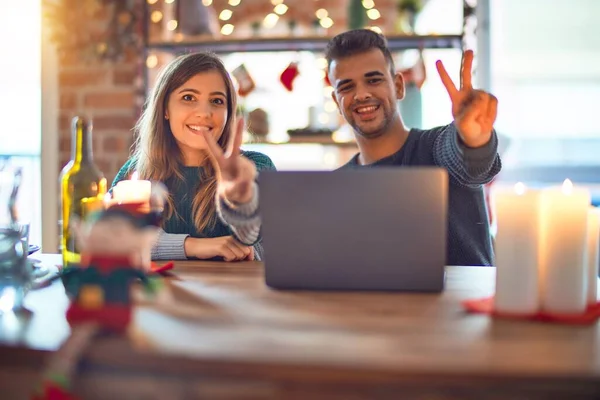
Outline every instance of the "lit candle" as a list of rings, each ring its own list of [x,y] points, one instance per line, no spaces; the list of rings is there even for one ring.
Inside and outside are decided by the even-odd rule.
[[[512,188],[494,189],[493,198],[498,228],[495,241],[496,288],[494,300],[494,310],[499,313],[522,314],[535,314],[539,309],[538,251],[540,234],[539,225],[540,191],[526,188],[524,184],[519,182]]]
[[[590,208],[588,212],[587,245],[586,261],[588,270],[587,305],[597,304],[598,288],[599,256],[598,254],[600,245],[599,241],[600,229],[600,211],[595,208]]]
[[[151,194],[151,182],[147,180],[138,180],[137,170],[132,176],[130,180],[119,181],[112,190],[112,201],[118,203],[149,203]]]
[[[541,201],[541,233],[540,254],[540,270],[542,282],[542,310],[551,313],[583,313],[586,307],[587,295],[587,268],[585,260],[588,212],[591,201],[589,190],[574,188],[570,180],[566,180],[560,189],[553,188],[544,190]]]

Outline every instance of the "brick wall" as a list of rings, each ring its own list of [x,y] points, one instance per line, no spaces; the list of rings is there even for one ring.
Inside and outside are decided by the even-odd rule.
[[[70,121],[75,115],[85,115],[91,117],[94,123],[94,153],[96,162],[110,183],[120,167],[128,157],[133,139],[131,130],[139,114],[141,70],[141,54],[129,54],[124,60],[116,63],[96,63],[90,64],[80,61],[73,55],[61,58],[59,68],[60,114],[59,161],[58,172],[70,159],[71,140]],[[325,0],[311,1],[309,5],[307,0],[288,0],[290,15],[306,14],[306,10],[300,10],[300,4],[314,15],[313,8],[327,8],[335,22],[334,28],[328,34],[334,34],[345,29],[346,24],[345,15],[347,7],[347,0]],[[243,15],[251,21],[258,20],[273,9],[269,0],[244,0],[239,7],[244,7],[233,15]],[[376,0],[375,3],[382,15],[382,19],[373,23],[390,29],[395,15],[395,0]],[[215,2],[216,9],[222,9],[225,2]],[[97,18],[106,18],[104,14]]]
[[[110,182],[127,157],[133,138],[131,130],[138,116],[137,96],[139,80],[139,55],[130,54],[124,61],[116,63],[100,63],[91,65],[77,60],[64,58],[60,61],[59,72],[60,107],[59,135],[60,169],[68,162],[71,156],[71,119],[80,114],[93,119],[93,141],[95,161]]]

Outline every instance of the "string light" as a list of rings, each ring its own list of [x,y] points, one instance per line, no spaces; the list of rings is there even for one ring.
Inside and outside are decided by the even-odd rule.
[[[147,3],[151,5],[156,4],[158,0],[147,0]]]
[[[362,0],[362,4],[365,9],[371,9],[376,6],[375,5],[373,0]]]
[[[368,17],[372,20],[376,20],[380,18],[381,16],[380,12],[377,9],[373,8],[366,11]]]
[[[178,21],[176,20],[169,20],[167,24],[167,29],[171,31],[172,31],[176,30],[178,25]]]
[[[318,19],[323,19],[328,17],[328,11],[325,9],[321,8],[316,11],[315,14]]]
[[[163,13],[162,12],[157,10],[158,11],[153,11],[151,14],[151,20],[155,23],[157,23],[161,21],[163,17]]]
[[[229,0],[228,4],[231,6],[235,7],[236,6],[240,4],[241,2],[241,0]]]
[[[283,4],[279,4],[274,7],[274,12],[280,15],[282,15],[286,13],[288,9],[288,6],[282,3]]]
[[[155,68],[158,64],[158,59],[156,55],[149,55],[146,60],[146,66],[150,69]]]
[[[232,16],[233,12],[232,11],[228,9],[223,9],[219,15],[219,19],[225,21],[229,20]]]
[[[229,34],[233,33],[235,27],[231,24],[225,24],[221,29],[221,33],[226,36],[231,35]]]
[[[214,0],[202,0],[202,4],[207,7],[211,5],[212,5],[213,1]]]
[[[372,26],[367,29],[369,29],[380,34],[384,33],[383,32],[381,28],[377,26]]]
[[[283,0],[271,0],[271,3],[275,6],[283,3],[285,1]]]
[[[331,18],[327,17],[320,19],[319,24],[324,28],[329,28],[333,26],[333,21]]]
[[[167,4],[170,4],[174,2],[174,0],[165,0],[166,5]]]
[[[272,28],[277,24],[279,17],[278,15],[273,13],[270,13],[266,15],[263,21],[263,26],[266,28]]]

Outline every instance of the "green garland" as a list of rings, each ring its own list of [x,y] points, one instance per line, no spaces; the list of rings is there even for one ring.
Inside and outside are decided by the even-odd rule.
[[[116,61],[122,59],[129,49],[139,50],[141,43],[141,36],[137,30],[139,16],[136,11],[137,0],[43,0],[44,18],[51,31],[50,40],[55,44],[60,55],[76,54],[82,60],[87,62],[102,61]]]

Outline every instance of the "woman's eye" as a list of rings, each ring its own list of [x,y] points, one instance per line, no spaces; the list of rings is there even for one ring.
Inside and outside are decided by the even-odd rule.
[[[187,94],[182,97],[182,99],[185,101],[193,101],[194,99],[195,98],[191,95]]]
[[[224,100],[219,98],[215,98],[217,99],[213,99],[213,103],[220,105],[221,105],[225,104]]]

